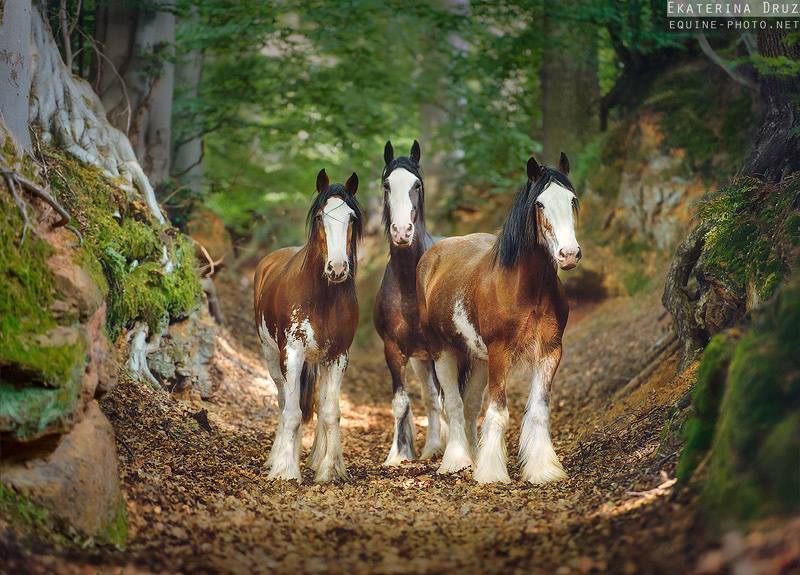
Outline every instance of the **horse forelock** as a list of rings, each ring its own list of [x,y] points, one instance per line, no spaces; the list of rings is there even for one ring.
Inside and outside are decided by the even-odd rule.
[[[512,267],[518,263],[522,257],[533,251],[539,244],[538,223],[536,219],[535,205],[538,198],[551,183],[556,183],[575,193],[574,188],[568,177],[556,169],[543,166],[541,176],[534,182],[527,182],[521,187],[507,216],[493,248],[493,263],[498,264],[506,268]]]
[[[417,221],[424,226],[425,219],[424,206],[424,182],[423,175],[418,163],[408,157],[402,156],[393,159],[390,163],[385,166],[382,176],[382,184],[386,181],[389,176],[397,169],[403,168],[419,179],[421,184],[420,195],[420,201],[417,207]],[[390,232],[391,218],[391,211],[388,196],[384,190],[383,195],[383,209],[382,220],[387,236]]]
[[[317,236],[318,228],[321,224],[315,216],[323,210],[328,200],[335,197],[341,198],[354,213],[351,224],[352,230],[350,241],[350,268],[354,278],[357,267],[357,247],[363,233],[363,211],[360,204],[353,194],[348,193],[343,184],[331,184],[328,189],[322,192],[316,193],[306,218],[308,230],[308,246],[311,246]],[[308,261],[313,250],[307,250],[304,266]]]

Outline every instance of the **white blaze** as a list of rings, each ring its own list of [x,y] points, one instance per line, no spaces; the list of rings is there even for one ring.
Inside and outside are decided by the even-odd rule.
[[[559,250],[575,253],[580,248],[576,237],[573,207],[573,200],[576,196],[572,191],[555,182],[553,182],[538,196],[537,201],[543,205],[543,215],[552,230],[544,230],[544,240],[554,258],[558,256]]]
[[[410,197],[410,192],[413,185],[419,180],[416,176],[404,168],[398,168],[393,171],[386,180],[389,185],[389,194],[388,198],[391,217],[391,224],[394,224],[398,230],[403,231],[411,224],[413,224],[411,214],[414,207]]]
[[[328,199],[324,207],[322,216],[327,246],[327,263],[331,263],[335,271],[340,272],[348,263],[347,247],[348,229],[354,212],[341,197],[333,197]]]

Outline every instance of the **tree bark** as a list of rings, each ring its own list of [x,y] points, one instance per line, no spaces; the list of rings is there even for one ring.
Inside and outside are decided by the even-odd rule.
[[[17,0],[0,4],[0,114],[6,126],[20,147],[29,152],[33,149],[28,125],[29,115],[29,98],[33,72],[30,45],[31,18],[32,6],[29,0]]]
[[[171,155],[171,163],[170,174],[179,184],[196,193],[201,191],[204,177],[202,161],[204,153],[204,145],[203,136],[198,135],[182,141],[184,135],[173,132],[173,145]],[[178,59],[175,66],[175,94],[173,99],[191,100],[197,98],[199,86],[202,77],[203,61],[204,56],[201,50],[195,49]],[[196,9],[193,9],[191,19],[193,23],[197,21]]]
[[[597,115],[595,111],[600,98],[597,71],[597,55],[596,38],[590,31],[577,28],[573,25],[550,20],[542,28],[548,38],[544,45],[551,47],[546,50],[540,72],[542,122],[541,139],[544,157],[554,163],[561,152],[577,151],[597,130]],[[582,55],[577,58],[568,55],[577,53]],[[566,45],[573,46],[570,51],[565,50]]]
[[[776,182],[793,172],[800,170],[800,113],[796,101],[791,100],[800,94],[800,76],[762,75],[760,81],[760,92],[764,108],[763,120],[757,134],[752,152],[743,169],[744,174],[768,181]],[[800,59],[800,47],[796,44],[789,46],[786,41],[788,32],[781,30],[761,30],[758,35],[758,48],[760,55],[770,58],[785,57],[796,61]]]
[[[164,0],[158,4],[159,10],[139,9],[122,0],[112,0],[98,9],[95,36],[103,57],[97,67],[96,85],[110,122],[128,135],[134,150],[151,182],[156,185],[168,180],[170,171],[172,102],[174,82],[174,65],[165,53],[174,48],[175,36],[174,0]]]

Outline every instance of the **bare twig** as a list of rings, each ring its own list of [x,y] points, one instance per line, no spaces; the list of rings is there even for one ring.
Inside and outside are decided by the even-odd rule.
[[[125,133],[129,134],[132,116],[132,107],[125,81],[113,63],[103,52],[98,46],[98,42],[93,38],[89,36],[82,30],[78,29],[79,33],[87,40],[92,47],[98,57],[106,61],[114,74],[120,82],[122,94],[125,100],[127,117]]]
[[[31,228],[23,200],[18,195],[16,189],[16,184],[27,191],[34,196],[39,198],[49,205],[58,213],[60,220],[55,223],[53,227],[64,227],[76,235],[79,241],[79,245],[83,245],[83,238],[79,230],[70,224],[71,216],[48,191],[14,171],[2,169],[2,173],[18,207],[19,207],[25,221],[25,227],[23,230],[23,242],[25,237],[25,229],[30,226]]]
[[[736,69],[732,66],[716,53],[709,43],[704,33],[700,32],[697,37],[701,50],[712,62],[724,70],[729,77],[738,83],[752,90],[757,91],[758,87],[749,79],[735,70]]]
[[[13,172],[5,171],[5,169],[2,173],[8,188],[19,210],[23,220],[23,225],[22,236],[20,242],[20,246],[24,243],[27,231],[29,228],[33,230],[27,212],[25,202],[18,194],[16,188],[15,181],[13,177]]]
[[[70,37],[70,26],[68,25],[67,8],[67,4],[66,0],[60,0],[59,15],[59,25],[61,32],[64,49],[64,62],[68,70],[71,72],[73,58]]]

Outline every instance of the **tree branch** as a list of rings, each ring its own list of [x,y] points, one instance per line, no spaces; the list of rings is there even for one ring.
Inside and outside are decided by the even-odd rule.
[[[758,91],[758,87],[751,81],[743,75],[736,71],[734,67],[732,66],[716,53],[709,43],[704,33],[698,32],[697,38],[702,52],[715,64],[724,70],[731,79],[753,91]]]

